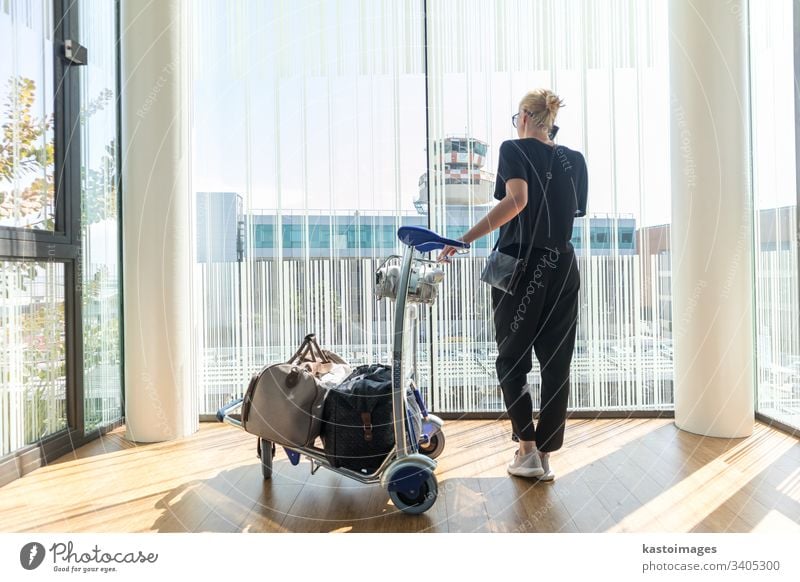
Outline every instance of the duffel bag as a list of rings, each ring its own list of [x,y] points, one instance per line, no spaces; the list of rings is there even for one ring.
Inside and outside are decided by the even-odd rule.
[[[320,431],[321,415],[326,392],[319,385],[313,374],[299,366],[286,363],[271,365],[252,377],[242,404],[242,429],[259,437],[288,447],[305,447],[313,444]]]
[[[320,433],[322,412],[326,391],[320,382],[327,378],[336,378],[350,371],[350,367],[338,355],[320,348],[313,334],[308,334],[299,348],[287,362],[266,367],[252,377],[244,397],[242,408],[242,426],[246,431],[259,437],[288,447],[305,447],[313,445]]]
[[[395,445],[392,411],[392,390],[391,367],[380,364],[372,364],[357,367],[342,384],[328,391],[324,403],[321,435],[327,460],[335,467],[343,467],[365,474],[373,473],[383,462]],[[421,433],[422,421],[419,407],[412,390],[406,389],[407,424],[406,425],[409,441],[417,441]]]

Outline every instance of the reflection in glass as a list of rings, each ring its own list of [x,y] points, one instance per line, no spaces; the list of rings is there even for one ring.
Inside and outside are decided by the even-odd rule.
[[[64,264],[55,262],[0,261],[0,457],[67,427],[66,406],[66,365],[64,309]]]
[[[11,2],[0,2],[0,39],[3,39],[4,54],[0,61],[0,226],[4,226],[51,230],[55,228],[53,89],[53,2],[49,0],[15,0]]]
[[[90,431],[119,419],[122,415],[122,394],[120,340],[119,237],[117,198],[116,107],[115,3],[104,0],[83,0],[80,4],[80,31],[82,43],[91,48],[91,58],[88,65],[80,68],[81,96],[81,132],[82,258],[81,262],[84,371],[84,407],[85,431]]]

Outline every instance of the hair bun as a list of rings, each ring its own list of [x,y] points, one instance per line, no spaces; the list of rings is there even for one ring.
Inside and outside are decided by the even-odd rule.
[[[520,111],[525,110],[530,112],[532,122],[536,126],[552,127],[559,109],[565,105],[560,97],[548,89],[540,88],[529,92],[522,98],[519,105]]]
[[[561,100],[558,96],[551,92],[546,96],[546,107],[548,111],[555,115],[563,104]]]

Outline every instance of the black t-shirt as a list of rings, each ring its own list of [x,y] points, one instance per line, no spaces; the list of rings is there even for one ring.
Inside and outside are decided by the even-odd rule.
[[[515,178],[524,179],[528,185],[528,202],[520,214],[501,227],[498,248],[503,252],[521,257],[526,251],[534,232],[533,222],[543,198],[543,190],[546,184],[546,173],[552,157],[552,176],[535,233],[534,248],[548,248],[566,252],[573,250],[571,240],[574,217],[585,216],[587,199],[587,170],[584,156],[579,152],[560,145],[550,146],[535,138],[525,138],[505,141],[500,146],[497,176],[494,197],[499,200],[506,196],[505,182]]]

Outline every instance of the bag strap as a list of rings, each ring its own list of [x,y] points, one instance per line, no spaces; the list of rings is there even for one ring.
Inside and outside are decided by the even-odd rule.
[[[329,363],[331,362],[319,346],[316,341],[314,333],[306,335],[301,345],[286,363],[290,364],[296,361],[302,362],[307,360],[312,362]]]
[[[546,173],[546,180],[543,192],[542,200],[539,205],[536,216],[534,220],[534,226],[530,244],[529,244],[523,263],[523,269],[526,267],[535,242],[535,236],[541,214],[542,208],[545,204],[547,192],[552,176],[552,168],[557,146],[558,145],[554,144],[548,169]]]
[[[304,352],[307,348],[307,341],[308,337],[306,337],[294,354],[288,359],[286,363],[290,364],[294,362],[299,358],[304,355]]]
[[[330,361],[324,352],[320,347],[317,342],[315,338],[315,334],[309,334],[307,337],[309,342],[309,346],[315,348],[317,353],[317,357],[318,357],[321,363],[330,363]]]
[[[362,426],[364,433],[364,439],[368,442],[372,441],[373,437],[373,426],[371,422],[371,412],[361,412]]]

